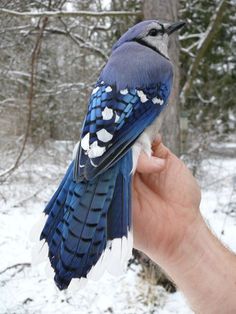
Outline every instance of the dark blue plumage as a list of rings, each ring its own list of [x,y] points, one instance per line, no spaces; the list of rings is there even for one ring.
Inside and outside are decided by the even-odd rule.
[[[92,158],[88,158],[88,151],[80,149],[77,160],[80,164],[76,164],[75,171],[76,178],[82,178],[91,179],[102,171],[109,167],[118,159],[125,154],[135,140],[145,128],[155,119],[165,106],[170,91],[172,80],[170,75],[170,79],[165,82],[161,82],[154,84],[142,89],[147,99],[145,103],[141,102],[138,94],[140,90],[132,88],[121,92],[114,87],[109,93],[105,91],[110,86],[100,82],[95,88],[96,92],[91,95],[87,116],[85,120],[82,134],[82,138],[85,138],[87,134],[90,134],[89,139],[89,146],[97,142],[98,146],[105,149],[104,153],[100,156]],[[105,142],[101,141],[97,135],[97,132],[105,129],[111,136],[111,140]],[[110,110],[111,114],[111,118],[105,121],[102,114],[105,110]],[[163,104],[155,104],[152,100],[156,97],[161,100]]]
[[[104,68],[92,93],[89,101],[87,114],[84,121],[80,142],[75,159],[70,165],[62,182],[45,209],[45,214],[49,216],[41,234],[41,239],[45,239],[49,247],[49,258],[55,273],[55,282],[60,289],[66,289],[73,278],[87,277],[93,267],[104,260],[100,256],[114,251],[113,244],[118,239],[128,239],[131,227],[131,188],[133,160],[132,153],[132,146],[138,138],[153,122],[159,115],[166,105],[171,89],[173,76],[172,67],[167,54],[167,38],[162,25],[157,21],[146,21],[136,25],[123,35],[113,47],[112,55]],[[149,32],[153,28],[157,29],[158,36],[153,39]],[[120,251],[124,250],[125,244],[121,240]],[[120,256],[128,256],[124,251]]]

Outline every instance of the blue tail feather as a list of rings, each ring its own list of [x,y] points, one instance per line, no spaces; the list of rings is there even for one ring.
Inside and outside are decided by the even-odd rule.
[[[131,175],[130,175],[132,168],[132,155],[130,151],[125,155],[123,163],[124,167],[122,167],[120,172],[117,177],[116,184],[116,191],[112,200],[108,213],[108,239],[111,240],[116,238],[120,238],[125,235],[125,237],[130,229],[131,225],[131,199],[130,195],[131,187]]]
[[[40,240],[45,239],[47,238],[47,242],[50,242],[52,238],[55,233],[55,231],[63,217],[65,209],[68,205],[68,201],[66,200],[71,196],[68,192],[72,182],[72,178],[73,166],[74,162],[72,162],[68,168],[67,172],[62,181],[60,185],[50,201],[46,207],[44,211],[48,216],[48,218],[40,237]]]
[[[54,194],[53,196],[47,205],[44,210],[45,214],[49,214],[52,208],[55,204],[55,202],[59,196],[61,192],[63,187],[66,188],[65,184],[69,177],[70,179],[71,177],[71,169],[72,171],[74,164],[74,160],[69,166],[66,173],[57,190]]]
[[[91,268],[96,264],[106,247],[107,241],[118,237],[127,236],[127,231],[130,227],[130,199],[129,195],[130,191],[131,178],[130,174],[132,166],[131,150],[126,155],[111,168],[94,178],[93,180],[76,182],[73,178],[73,171],[74,163],[72,162],[61,184],[46,208],[45,212],[49,215],[41,235],[41,239],[45,239],[49,247],[49,256],[51,264],[55,271],[55,281],[60,290],[67,288],[72,278],[77,278],[86,277]]]

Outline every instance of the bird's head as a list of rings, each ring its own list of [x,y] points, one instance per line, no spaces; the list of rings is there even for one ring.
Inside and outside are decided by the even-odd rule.
[[[168,48],[169,36],[184,26],[186,22],[175,22],[173,23],[161,22],[157,20],[147,20],[149,21],[144,21],[137,24],[132,27],[124,34],[120,38],[113,47],[113,51],[114,50],[119,47],[125,43],[133,41],[150,48],[154,50],[165,58],[169,59],[168,52]]]

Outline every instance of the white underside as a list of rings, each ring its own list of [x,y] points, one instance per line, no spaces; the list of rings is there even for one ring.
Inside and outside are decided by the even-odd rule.
[[[162,112],[154,121],[151,125],[144,130],[144,131],[135,142],[132,148],[133,165],[132,172],[134,174],[136,170],[139,156],[142,151],[146,153],[150,158],[152,154],[152,142],[157,138],[164,118],[164,114]]]

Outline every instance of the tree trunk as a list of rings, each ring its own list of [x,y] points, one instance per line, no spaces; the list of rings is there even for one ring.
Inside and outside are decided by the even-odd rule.
[[[169,53],[174,69],[174,81],[171,95],[169,99],[169,105],[167,109],[166,109],[164,122],[161,131],[164,143],[175,153],[179,156],[180,150],[180,137],[179,114],[179,82],[180,78],[179,63],[179,44],[177,34],[171,35]],[[171,21],[178,21],[178,14],[179,0],[145,0],[143,7],[143,13],[144,19],[155,19]]]
[[[180,136],[179,113],[179,81],[180,77],[179,68],[179,46],[177,38],[177,35],[173,35],[170,40],[170,46],[169,53],[174,69],[174,81],[171,95],[169,99],[169,106],[166,108],[164,121],[161,130],[163,141],[175,154],[179,155],[180,151]],[[178,21],[177,14],[179,1],[175,0],[145,0],[143,7],[143,15],[144,19],[155,19],[171,21]],[[164,286],[168,290],[174,292],[175,288],[174,284],[169,280],[159,267],[143,254],[135,250],[134,251],[134,258],[137,259],[142,266],[142,272],[145,279],[153,284],[158,284]]]

